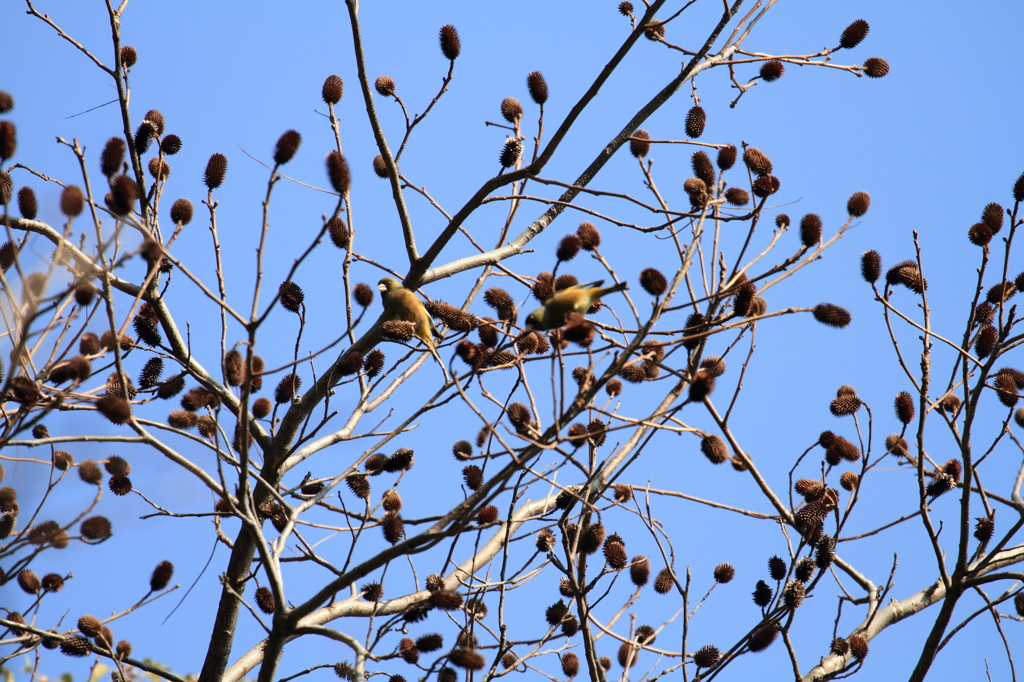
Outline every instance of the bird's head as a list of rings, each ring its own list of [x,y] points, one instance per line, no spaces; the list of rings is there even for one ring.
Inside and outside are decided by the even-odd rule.
[[[530,332],[542,327],[543,323],[543,315],[544,311],[543,308],[538,308],[529,314],[525,323],[525,331]]]
[[[385,277],[380,280],[377,287],[380,292],[386,294],[401,288],[401,283],[390,277]]]

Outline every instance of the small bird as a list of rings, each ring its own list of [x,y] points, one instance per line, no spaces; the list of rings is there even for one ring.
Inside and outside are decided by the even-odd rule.
[[[382,294],[382,300],[384,308],[384,321],[394,320],[411,322],[415,325],[414,335],[424,343],[443,370],[444,365],[437,352],[434,343],[434,337],[441,338],[440,334],[435,328],[432,320],[420,298],[412,291],[406,288],[398,281],[393,278],[385,277],[378,282],[378,289]]]
[[[565,316],[573,311],[584,315],[595,302],[607,294],[627,290],[628,282],[622,282],[610,287],[602,287],[603,279],[591,283],[575,285],[557,292],[526,318],[526,331],[543,331],[555,329],[565,325]]]

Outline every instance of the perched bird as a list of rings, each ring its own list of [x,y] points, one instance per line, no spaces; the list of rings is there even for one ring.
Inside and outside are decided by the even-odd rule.
[[[415,326],[414,335],[424,343],[440,366],[445,367],[436,350],[434,343],[434,337],[440,338],[440,334],[434,326],[431,318],[420,299],[414,292],[406,288],[398,281],[393,278],[385,277],[379,281],[378,288],[382,295],[382,300],[384,308],[384,321],[394,320],[412,322]]]
[[[602,287],[603,279],[591,283],[575,285],[557,292],[529,315],[526,321],[526,330],[531,331],[535,330],[542,331],[555,329],[565,325],[565,318],[568,313],[574,312],[585,314],[595,302],[607,294],[627,290],[628,282],[622,282],[610,287]]]

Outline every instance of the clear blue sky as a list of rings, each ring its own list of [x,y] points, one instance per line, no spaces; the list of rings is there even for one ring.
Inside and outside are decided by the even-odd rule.
[[[936,328],[958,339],[979,254],[965,236],[987,202],[1011,203],[1010,187],[1022,170],[1018,85],[1024,4],[1001,2],[779,2],[758,25],[745,48],[765,53],[807,54],[838,43],[840,31],[855,18],[867,19],[872,31],[859,48],[833,56],[836,63],[860,64],[873,55],[889,60],[891,74],[877,81],[830,69],[789,66],[781,81],[752,88],[734,109],[726,70],[706,71],[696,83],[709,119],[703,141],[753,144],[771,156],[783,187],[776,197],[790,216],[820,213],[828,235],[846,219],[846,198],[859,189],[872,194],[871,210],[820,262],[768,295],[772,309],[831,301],[851,309],[855,322],[842,332],[823,327],[804,315],[758,326],[758,351],[737,408],[738,433],[780,492],[792,462],[827,427],[852,437],[852,423],[831,418],[827,406],[839,384],[853,384],[874,411],[876,444],[897,426],[890,407],[896,391],[909,389],[887,338],[878,305],[858,274],[860,252],[876,248],[887,266],[914,255],[911,230],[919,231]],[[343,3],[192,2],[131,4],[123,20],[123,42],[137,47],[140,59],[131,72],[133,121],[155,107],[185,144],[174,158],[161,220],[176,197],[189,197],[197,214],[174,251],[212,284],[212,261],[201,174],[211,152],[229,158],[228,179],[216,195],[229,294],[248,302],[267,171],[242,151],[270,163],[276,138],[291,127],[303,134],[303,147],[284,171],[302,182],[327,187],[322,158],[334,146],[319,88],[329,73],[345,79],[341,136],[353,173],[353,201],[360,254],[404,273],[405,258],[389,188],[370,168],[375,149],[360,98]],[[450,90],[415,133],[401,169],[452,212],[494,171],[504,132],[483,123],[498,120],[501,98],[515,95],[533,115],[525,85],[527,72],[542,70],[551,90],[546,127],[549,135],[624,37],[629,26],[610,0],[569,3],[362,3],[369,75],[391,75],[411,112],[422,112],[448,68],[437,47],[437,29],[448,22],[458,26],[463,49]],[[0,6],[7,56],[0,88],[14,94],[19,162],[53,177],[80,184],[76,160],[54,137],[77,138],[87,147],[95,184],[101,146],[122,128],[114,105],[74,116],[115,98],[112,83],[81,54],[13,0]],[[151,510],[141,499],[105,495],[97,510],[113,518],[115,536],[104,545],[45,553],[33,567],[40,573],[73,570],[75,578],[46,604],[37,623],[49,627],[65,614],[63,629],[85,612],[105,617],[142,597],[153,565],[169,558],[184,588],[199,577],[213,544],[209,519],[137,519]],[[678,569],[691,565],[701,595],[717,562],[736,564],[737,580],[719,588],[692,623],[691,648],[712,642],[725,650],[756,615],[749,595],[769,556],[787,551],[777,528],[748,524],[688,503],[660,500],[654,514],[672,525]],[[678,71],[681,55],[642,39],[545,171],[545,176],[571,181],[638,108]],[[179,611],[163,623],[184,589],[114,624],[114,635],[180,673],[199,672],[226,551],[222,546]],[[694,439],[661,435],[629,479],[769,511],[750,481],[704,462]],[[416,449],[418,462],[403,490],[409,517],[434,513],[438,493],[458,500],[461,467],[449,454],[450,443],[477,433],[458,411],[399,443]],[[274,192],[266,282],[274,287],[333,207],[332,197],[283,181]],[[864,543],[847,558],[884,583],[895,551],[900,559],[894,598],[905,598],[935,578],[934,561],[918,523]],[[83,444],[72,449],[77,461],[119,453],[132,461],[134,485],[162,505],[184,513],[210,510],[211,493],[152,453]],[[316,349],[340,333],[340,253],[326,243],[299,274],[309,312],[303,348]],[[978,618],[941,653],[932,680],[981,679],[986,659],[994,679],[1009,679],[1008,664],[990,618]],[[872,643],[864,674],[880,679],[905,678],[919,651],[931,612],[890,629]],[[39,9],[110,64],[109,25],[99,4],[40,2]],[[839,588],[827,581],[799,614],[805,621],[795,631],[806,671],[827,651]],[[914,509],[917,501],[906,472],[885,469],[865,496],[856,531]],[[180,276],[169,294],[205,363],[216,333],[217,315]],[[671,268],[673,253],[652,240],[639,243],[602,225],[613,265],[632,280],[644,266]],[[510,266],[527,276],[549,268],[555,242],[580,222],[567,213]],[[660,147],[653,153],[656,180],[680,203],[690,148]],[[668,40],[689,47],[699,44],[722,4],[703,0],[669,28]],[[351,658],[338,644],[317,639],[288,649],[280,673]],[[724,679],[792,677],[784,648],[738,661]],[[644,195],[642,180],[631,157],[620,152],[591,187]],[[259,350],[274,367],[290,358],[297,321],[279,310]],[[680,139],[690,85],[643,125],[656,138]],[[26,510],[45,488],[45,467],[6,463],[7,477]],[[64,520],[86,504],[93,491],[70,479],[42,517]],[[335,475],[361,447],[325,450],[290,477]],[[557,580],[549,575],[524,590],[523,617],[539,623],[544,604],[556,601]],[[988,483],[1004,495],[1021,458],[1003,442],[990,464]],[[15,185],[32,184],[41,199],[40,219],[59,225],[58,190],[17,170]],[[439,214],[410,192],[421,247],[445,226]],[[679,605],[650,593],[638,605],[639,621],[660,625]],[[39,672],[85,679],[87,664],[50,653]],[[466,228],[493,243],[505,208],[481,211]],[[376,100],[393,147],[402,134],[402,117],[395,104]],[[470,273],[427,287],[429,295],[454,300],[476,274]],[[11,583],[0,589],[0,604],[21,610],[30,600]],[[257,626],[243,613],[236,655],[256,641]],[[428,365],[424,382],[396,399],[399,412],[436,378]],[[656,554],[648,539],[631,527],[630,553]],[[950,496],[935,503],[936,518],[955,519],[955,500]],[[932,457],[943,462],[952,446],[936,428]],[[357,263],[353,281],[377,282],[379,270]],[[74,433],[74,419],[49,420],[51,432]],[[583,278],[602,272],[581,258],[571,268]],[[441,261],[471,253],[466,242],[455,241]],[[516,224],[523,227],[542,211],[527,204]],[[938,374],[948,376],[950,355],[936,351]],[[860,619],[846,606],[841,633]],[[901,342],[916,351],[916,334],[903,330]],[[378,669],[409,674],[403,663],[391,663]],[[46,258],[48,245],[32,240],[32,251]],[[323,579],[305,568],[296,581]],[[1012,641],[1022,625],[1004,622]],[[896,301],[916,310],[907,292]],[[793,233],[780,254],[796,249]],[[383,346],[392,360],[400,349]]]

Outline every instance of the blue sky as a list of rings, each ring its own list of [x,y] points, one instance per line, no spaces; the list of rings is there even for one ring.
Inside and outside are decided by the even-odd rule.
[[[1015,3],[891,2],[778,2],[756,28],[745,48],[775,54],[803,54],[837,44],[840,31],[855,18],[868,20],[872,32],[856,50],[834,54],[835,63],[859,64],[872,55],[888,59],[892,72],[878,81],[826,68],[789,66],[782,80],[753,87],[733,109],[727,71],[714,69],[699,76],[696,89],[709,118],[702,141],[752,144],[770,155],[783,186],[776,199],[792,217],[818,212],[829,235],[846,219],[846,200],[856,190],[872,194],[871,210],[818,262],[769,294],[772,310],[829,301],[848,307],[855,322],[840,332],[795,315],[759,325],[755,357],[738,404],[737,432],[778,490],[784,490],[790,464],[826,427],[851,436],[852,425],[827,413],[837,386],[852,383],[874,411],[876,444],[896,427],[891,398],[911,386],[896,362],[877,302],[858,274],[860,252],[876,248],[887,265],[913,257],[912,229],[919,233],[936,328],[959,339],[979,258],[965,235],[990,200],[1010,204],[1012,184],[1024,168],[1020,152],[1017,36],[1024,7]],[[358,91],[347,21],[342,3],[134,3],[125,12],[121,39],[139,50],[131,75],[133,122],[155,107],[185,144],[174,158],[161,221],[175,197],[189,197],[198,210],[174,252],[212,283],[213,262],[203,206],[202,169],[214,151],[229,157],[227,180],[216,196],[228,291],[249,306],[267,170],[245,154],[270,163],[277,136],[294,127],[304,143],[284,172],[301,181],[326,188],[323,159],[334,143],[319,90],[327,74],[344,78],[340,133],[353,174],[353,220],[361,255],[403,273],[407,267],[389,187],[370,168],[376,151]],[[401,169],[451,212],[494,172],[505,131],[483,123],[500,120],[499,102],[515,95],[536,120],[524,83],[527,72],[542,70],[551,89],[545,128],[549,136],[626,34],[629,23],[605,1],[598,3],[364,3],[362,12],[369,76],[390,75],[411,112],[422,112],[448,68],[436,44],[441,24],[457,25],[463,47],[449,91],[413,135]],[[226,550],[220,546],[209,569],[199,577],[213,544],[209,519],[137,519],[151,510],[141,499],[106,496],[98,508],[115,522],[115,537],[100,547],[77,546],[39,558],[39,572],[74,570],[75,578],[43,608],[40,624],[128,607],[146,591],[150,568],[165,558],[175,562],[177,583],[198,583],[177,613],[162,623],[183,590],[114,624],[114,636],[131,640],[137,652],[185,672],[198,671]],[[14,94],[19,162],[50,176],[80,182],[76,160],[54,137],[77,138],[86,146],[95,183],[102,144],[121,129],[114,105],[82,113],[114,98],[113,85],[83,55],[13,1],[0,7],[9,59],[0,87]],[[658,499],[655,513],[672,526],[678,567],[691,565],[701,595],[717,562],[735,563],[737,580],[718,589],[693,622],[691,644],[729,646],[756,611],[748,596],[770,556],[787,550],[777,528],[744,523],[695,505]],[[679,69],[680,54],[642,39],[545,169],[545,177],[574,179],[604,143]],[[706,464],[693,438],[659,435],[629,480],[769,511],[749,480]],[[411,516],[427,515],[438,490],[457,497],[460,466],[449,454],[450,443],[477,433],[466,412],[454,411],[443,419],[427,420],[410,442],[420,463],[402,489]],[[274,287],[332,209],[332,197],[284,181],[275,188],[266,274]],[[881,583],[899,552],[896,598],[905,598],[934,579],[934,561],[919,524],[856,545],[849,558]],[[309,311],[303,348],[317,349],[341,333],[340,252],[325,243],[298,275]],[[1010,676],[992,620],[979,617],[942,652],[931,679],[981,678],[986,660],[995,680]],[[179,512],[208,511],[210,493],[150,452],[117,451],[133,462],[135,487]],[[906,677],[915,660],[931,614],[923,614],[873,640],[864,674]],[[50,2],[37,6],[109,64],[109,27],[101,7]],[[858,532],[917,504],[907,474],[889,467],[865,493]],[[629,279],[645,267],[673,268],[673,249],[601,226],[609,259]],[[818,588],[796,632],[807,670],[827,649],[838,590],[833,581]],[[217,313],[180,277],[168,295],[192,326],[198,357],[207,333],[216,336]],[[550,268],[555,243],[582,219],[567,212],[510,267],[528,276]],[[652,153],[657,183],[680,204],[691,148],[662,145]],[[701,41],[722,4],[703,0],[669,26],[667,40],[690,47]],[[291,357],[296,318],[278,310],[259,341],[271,367]],[[644,196],[642,178],[632,157],[620,152],[591,187]],[[656,139],[681,139],[690,84],[643,125]],[[280,673],[347,658],[340,645],[312,640],[287,653]],[[791,676],[782,645],[738,662],[725,679],[771,670],[769,680]],[[5,484],[18,488],[23,509],[44,490],[45,468],[7,462]],[[326,449],[292,477],[334,475],[362,445]],[[1003,442],[989,463],[988,483],[1005,495],[1021,458]],[[408,193],[421,248],[445,226],[439,213]],[[85,485],[70,479],[46,516],[68,518],[92,496]],[[40,219],[59,225],[58,190],[17,170],[14,184],[32,184],[41,199]],[[558,584],[548,577],[527,588],[522,618],[537,621]],[[504,205],[479,211],[466,227],[484,242],[495,241]],[[636,606],[640,621],[661,624],[679,605],[651,594]],[[426,287],[428,295],[459,302],[475,272]],[[403,132],[400,109],[378,97],[375,102],[393,147]],[[396,399],[398,411],[411,407],[436,378],[431,366]],[[85,679],[86,665],[50,654],[40,671]],[[598,265],[579,258],[570,269],[585,280],[602,276]],[[377,282],[381,271],[363,262],[353,267],[353,281]],[[254,641],[258,628],[243,616],[236,654]],[[943,462],[953,445],[935,428],[932,458]],[[955,500],[949,495],[933,505],[948,526],[955,517]],[[29,598],[8,584],[0,602],[23,609]],[[655,553],[630,521],[620,522],[636,536],[629,553]],[[80,445],[75,460],[111,455],[106,446]],[[468,242],[454,240],[443,261],[472,253]],[[937,375],[948,377],[951,355],[936,348]],[[515,223],[520,229],[543,210],[526,204]],[[899,330],[902,347],[917,350],[916,332]],[[80,423],[62,417],[50,430],[72,433]],[[893,299],[915,312],[915,301],[902,290]],[[707,429],[708,418],[694,412],[683,417]],[[295,582],[323,579],[304,568]],[[33,253],[47,257],[46,244],[32,241]],[[409,673],[393,661],[381,670]],[[779,253],[795,250],[795,233]],[[512,292],[529,306],[524,287]],[[494,379],[507,392],[512,380]],[[400,349],[383,346],[391,360]]]

